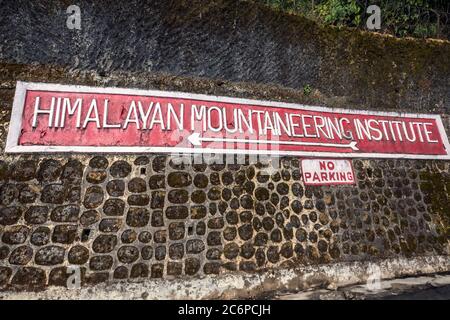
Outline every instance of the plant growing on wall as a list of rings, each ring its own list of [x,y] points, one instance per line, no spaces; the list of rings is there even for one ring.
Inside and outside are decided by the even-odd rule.
[[[322,24],[329,25],[356,27],[364,29],[366,25],[366,21],[368,17],[367,8],[371,5],[376,5],[381,9],[382,21],[381,32],[390,33],[400,37],[408,36],[419,37],[433,37],[450,39],[450,1],[446,0],[401,0],[397,1],[387,0],[256,0],[281,10],[303,15]]]

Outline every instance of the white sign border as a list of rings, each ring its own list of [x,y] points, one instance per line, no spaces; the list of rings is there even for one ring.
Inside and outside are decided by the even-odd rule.
[[[95,87],[76,85],[68,85],[17,81],[10,123],[5,150],[5,153],[33,153],[37,152],[46,153],[164,153],[175,153],[196,154],[201,153],[224,154],[258,154],[278,156],[301,156],[322,158],[326,157],[345,158],[393,158],[416,159],[431,159],[446,160],[450,159],[450,144],[440,115],[428,114],[416,114],[395,112],[373,111],[323,107],[272,101],[266,101],[199,94],[169,91],[105,87]],[[281,152],[272,150],[249,150],[202,148],[153,147],[133,146],[26,146],[17,145],[22,125],[22,116],[26,94],[28,90],[109,94],[116,94],[163,97],[179,98],[217,102],[233,103],[306,110],[339,113],[386,116],[435,119],[445,147],[447,151],[446,155],[395,154],[387,153],[350,153],[295,151],[285,151]]]
[[[320,186],[341,185],[355,185],[356,183],[356,179],[354,167],[352,161],[349,159],[342,159],[320,158],[302,158],[304,159],[300,159],[302,175],[302,179],[305,186]],[[350,165],[351,173],[352,171],[353,181],[351,182],[342,182],[312,183],[306,182],[304,174],[305,174],[305,172],[304,165],[305,161],[347,161]]]

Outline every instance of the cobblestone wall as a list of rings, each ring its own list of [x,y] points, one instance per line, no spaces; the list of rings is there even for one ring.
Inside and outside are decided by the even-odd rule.
[[[282,158],[280,169],[267,175],[264,164],[179,164],[171,155],[80,155],[66,154],[8,155],[3,153],[16,81],[26,81],[179,91],[337,107],[431,113],[441,113],[448,133],[448,43],[404,40],[319,29],[308,21],[259,8],[238,12],[234,1],[211,2],[202,18],[196,13],[203,8],[200,1],[186,14],[187,1],[153,2],[168,17],[158,30],[166,36],[157,37],[163,53],[152,54],[136,44],[153,43],[151,38],[130,44],[118,40],[118,25],[109,33],[98,27],[97,20],[83,29],[89,41],[81,42],[89,48],[61,47],[67,29],[32,23],[59,32],[43,31],[49,38],[28,36],[29,26],[15,23],[19,21],[35,21],[19,16],[24,13],[35,18],[33,5],[20,1],[1,6],[8,16],[0,30],[9,30],[11,25],[20,25],[16,31],[0,33],[7,45],[0,53],[0,255],[0,289],[40,289],[48,285],[66,285],[68,267],[80,267],[84,286],[106,281],[183,278],[189,279],[229,272],[259,272],[315,264],[400,257],[448,255],[450,208],[450,161],[353,159],[357,182],[355,186],[305,187],[302,181],[298,158]],[[112,10],[114,14],[121,12],[127,17],[136,15],[137,1],[133,6]],[[106,6],[84,3],[88,18]],[[52,22],[64,22],[64,16],[50,17],[40,5],[37,11]],[[102,55],[93,43],[104,43],[115,46]],[[237,29],[230,28],[224,10],[237,21]],[[159,16],[149,15],[133,23],[158,20]],[[306,94],[302,86],[311,83],[312,94]],[[69,63],[78,54],[81,65]],[[124,57],[123,52],[134,52],[133,57]],[[117,49],[114,43],[134,50]],[[220,28],[212,28],[222,16]],[[159,33],[144,32],[143,36],[154,36]],[[200,46],[193,40],[201,36]],[[192,38],[182,38],[191,31]],[[218,40],[209,41],[214,34]]]
[[[445,254],[447,241],[444,218],[433,206],[432,173],[439,175],[450,189],[449,162],[398,160],[353,160],[357,178],[357,186],[321,187],[304,187],[297,158],[282,158],[282,167],[269,175],[262,164],[183,164],[166,155],[123,157],[105,156],[59,158],[43,157],[0,162],[0,235],[0,285],[24,289],[37,288],[48,285],[66,285],[68,265],[81,266],[84,283],[91,284],[114,279],[135,279],[208,275],[234,271],[252,272],[281,267],[294,267],[305,264],[405,256]],[[449,200],[447,191],[441,201],[448,213]]]

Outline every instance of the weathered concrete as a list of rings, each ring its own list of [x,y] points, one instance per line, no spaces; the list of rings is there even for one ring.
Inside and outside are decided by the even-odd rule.
[[[400,258],[369,262],[340,263],[327,265],[302,267],[289,270],[274,270],[269,273],[256,274],[252,275],[241,273],[205,277],[200,279],[151,280],[135,283],[130,282],[108,283],[98,285],[94,287],[72,290],[56,287],[51,287],[41,292],[20,292],[6,291],[0,293],[0,299],[105,299],[215,299],[256,298],[267,297],[276,292],[287,291],[305,290],[315,288],[334,287],[334,288],[366,282],[375,266],[381,269],[381,279],[385,279],[422,274],[428,274],[448,271],[450,267],[450,260],[445,256],[435,256],[410,259]]]

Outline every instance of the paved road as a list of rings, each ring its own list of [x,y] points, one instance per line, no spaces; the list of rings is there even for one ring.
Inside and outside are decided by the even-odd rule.
[[[394,279],[380,281],[378,285],[375,289],[364,284],[339,288],[319,289],[308,291],[284,293],[277,294],[272,298],[283,300],[382,300],[450,300],[450,274],[437,274],[424,276]]]

